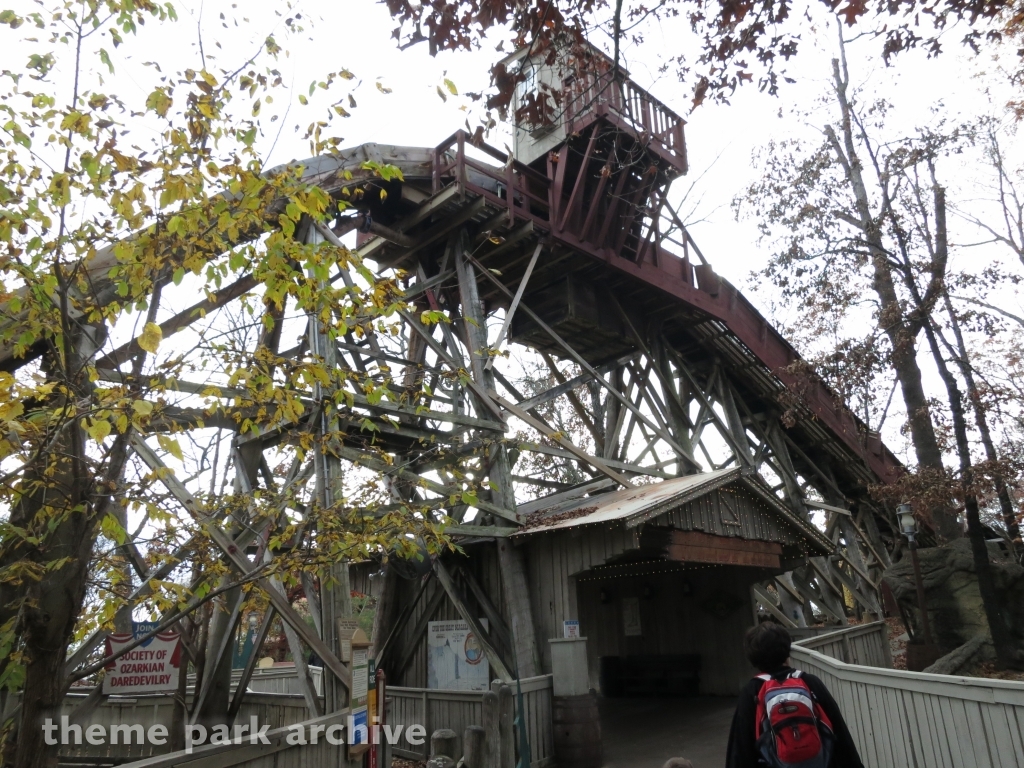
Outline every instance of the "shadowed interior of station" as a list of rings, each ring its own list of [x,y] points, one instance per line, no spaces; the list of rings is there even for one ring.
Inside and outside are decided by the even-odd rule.
[[[684,757],[692,761],[695,768],[718,768],[724,764],[729,730],[736,702],[735,697],[719,697],[702,696],[673,698],[661,697],[615,698],[601,697],[599,701],[604,751],[604,768],[659,768],[671,757]]]

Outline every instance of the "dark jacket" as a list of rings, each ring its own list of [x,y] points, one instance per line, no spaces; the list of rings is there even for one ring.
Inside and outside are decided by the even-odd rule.
[[[755,677],[745,686],[740,695],[731,728],[725,768],[757,768],[761,765],[755,739],[755,723],[757,699],[764,681]],[[802,677],[832,724],[836,741],[830,768],[864,768],[860,759],[848,728],[834,699],[820,679],[808,673],[803,673]],[[773,677],[782,677],[795,670],[788,666],[771,673]]]

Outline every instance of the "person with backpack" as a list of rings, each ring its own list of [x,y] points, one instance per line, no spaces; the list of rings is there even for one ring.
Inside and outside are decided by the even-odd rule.
[[[820,679],[789,666],[791,638],[785,628],[773,622],[764,622],[750,629],[745,636],[744,649],[749,662],[761,672],[746,685],[740,695],[730,732],[725,768],[864,768],[849,730],[835,701]]]

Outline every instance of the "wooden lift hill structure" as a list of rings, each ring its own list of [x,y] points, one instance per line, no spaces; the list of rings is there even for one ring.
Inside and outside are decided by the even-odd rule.
[[[846,594],[861,613],[881,614],[877,587],[897,530],[893,514],[869,499],[867,486],[897,478],[901,464],[819,380],[800,372],[799,355],[735,288],[716,274],[668,202],[670,184],[688,170],[683,120],[605,58],[594,54],[516,55],[507,64],[530,74],[515,95],[519,115],[513,156],[458,132],[432,149],[369,145],[301,162],[305,180],[355,204],[357,215],[305,226],[306,238],[340,244],[340,235],[359,227],[357,256],[381,275],[403,270],[406,302],[397,334],[367,332],[330,344],[310,316],[305,343],[282,355],[321,360],[351,372],[399,371],[394,399],[371,403],[355,388],[350,399],[323,396],[333,410],[307,408],[300,420],[263,435],[235,434],[233,494],[274,486],[263,452],[278,449],[290,429],[325,430],[331,418],[346,436],[283,480],[292,488],[314,487],[329,507],[334,478],[358,465],[381,474],[395,500],[443,520],[462,551],[413,566],[391,559],[379,589],[373,653],[393,685],[426,687],[428,623],[439,619],[464,619],[479,639],[494,678],[529,678],[553,671],[549,639],[562,637],[564,621],[578,620],[589,643],[588,667],[595,688],[635,660],[688,659],[698,691],[733,695],[748,673],[740,651],[741,635],[760,609],[795,628],[822,614],[831,624],[847,623]],[[282,617],[312,714],[344,708],[352,675],[343,657],[338,620],[351,616],[349,564],[339,563],[331,577],[304,584],[317,621],[315,631],[295,613],[279,582],[260,581],[272,603],[257,638],[262,642],[274,614]],[[195,720],[232,720],[253,664],[230,694],[230,639],[241,620],[241,593],[213,625]],[[158,475],[185,509],[205,525],[236,571],[252,571],[255,533],[229,534],[168,471]],[[188,307],[162,323],[164,338],[199,322],[257,286],[242,281],[205,301],[206,317]],[[132,445],[146,471],[165,466],[156,441],[140,434]],[[326,668],[323,700],[309,683],[303,647],[314,651]],[[108,289],[112,249],[86,265],[98,293]],[[583,436],[575,438],[544,418],[553,404],[575,415]],[[123,381],[131,362],[109,353],[99,367],[103,379]],[[550,366],[552,386],[527,388],[520,375],[531,365]],[[468,471],[483,490],[468,499],[451,491]],[[385,181],[367,169],[367,161],[397,166],[403,177]],[[70,659],[69,673],[96,653],[96,637]],[[204,393],[208,383],[177,382],[181,392]],[[0,367],[17,367],[9,348],[0,348]],[[528,113],[541,101],[550,107],[547,121]],[[422,323],[425,311],[444,314],[447,322]],[[336,278],[352,279],[339,265]],[[187,559],[188,542],[175,555]]]

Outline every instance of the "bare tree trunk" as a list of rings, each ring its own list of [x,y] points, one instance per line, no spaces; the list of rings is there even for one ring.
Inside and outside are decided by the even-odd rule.
[[[830,126],[825,131],[833,150],[844,171],[854,197],[856,208],[856,225],[861,232],[868,249],[873,271],[872,285],[880,304],[879,325],[888,338],[892,348],[892,362],[907,411],[912,441],[920,468],[943,472],[942,453],[937,440],[926,394],[923,386],[921,369],[917,362],[916,338],[919,331],[919,324],[910,323],[899,301],[888,253],[884,245],[878,219],[874,214],[863,173],[863,165],[857,152],[853,112],[848,96],[849,77],[843,49],[842,61],[832,60],[835,91],[841,112],[841,139]],[[961,536],[953,509],[938,508],[931,511],[932,522],[940,539],[950,540]]]
[[[1014,651],[1012,637],[1001,607],[997,592],[983,525],[980,518],[978,501],[973,488],[973,468],[961,393],[955,378],[946,364],[934,332],[930,325],[925,325],[925,330],[938,370],[947,390],[960,465],[960,484],[963,492],[968,533],[979,588],[997,658],[997,663],[1000,668],[1020,666],[1021,660]]]
[[[957,346],[957,352],[954,356],[968,388],[968,395],[974,411],[976,423],[988,461],[993,464],[995,488],[1000,505],[1001,516],[1014,552],[1019,562],[1024,556],[1024,546],[1022,542],[1020,529],[1008,488],[998,468],[998,455],[991,434],[986,414],[981,402],[979,393],[969,355],[954,308],[947,292],[944,292],[943,297]]]

